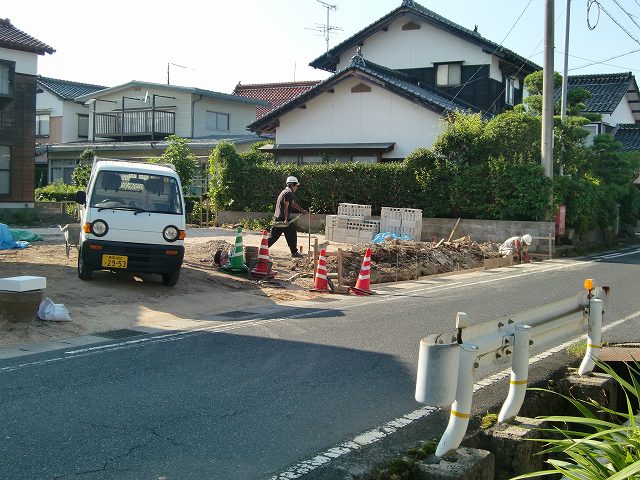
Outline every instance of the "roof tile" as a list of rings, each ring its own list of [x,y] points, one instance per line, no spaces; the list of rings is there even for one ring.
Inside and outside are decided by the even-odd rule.
[[[264,106],[258,105],[256,108],[256,118],[260,118],[275,109],[304,93],[321,82],[319,81],[301,81],[299,82],[267,83],[263,84],[249,84],[243,85],[239,83],[234,89],[233,94],[250,98],[264,100],[270,103],[272,106]]]
[[[18,29],[13,26],[8,18],[6,19],[0,19],[0,47],[16,50],[24,51],[43,55],[47,53],[51,54],[55,52],[53,48]]]
[[[38,83],[50,90],[64,100],[73,100],[77,97],[105,89],[108,87],[103,86],[76,82],[51,78],[48,77],[38,76]]]

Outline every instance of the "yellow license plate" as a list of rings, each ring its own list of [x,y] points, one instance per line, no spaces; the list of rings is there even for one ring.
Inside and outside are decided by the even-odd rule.
[[[123,269],[127,268],[128,258],[127,256],[109,255],[102,255],[102,267],[109,268],[116,268]]]

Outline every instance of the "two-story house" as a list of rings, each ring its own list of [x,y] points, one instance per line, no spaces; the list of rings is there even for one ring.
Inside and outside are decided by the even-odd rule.
[[[241,152],[262,138],[247,131],[245,126],[256,118],[256,106],[268,106],[269,102],[197,88],[136,81],[131,82],[78,96],[75,100],[88,107],[87,141],[51,144],[47,146],[49,161],[53,166],[59,163],[72,166],[76,164],[81,153],[86,149],[93,149],[98,156],[122,159],[143,160],[160,156],[168,146],[167,137],[173,135],[188,139],[188,144],[193,153],[199,158],[204,168],[211,152],[221,140],[233,141]]]
[[[52,54],[56,50],[13,26],[9,19],[0,19],[0,208],[16,208],[33,207],[34,195],[35,119],[37,80],[37,63],[38,55]]]
[[[524,78],[541,67],[515,53],[481,36],[479,32],[462,27],[411,0],[403,0],[400,6],[311,62],[311,66],[334,73],[330,77],[288,103],[253,122],[247,128],[260,134],[276,134],[276,144],[265,149],[273,152],[279,161],[309,162],[332,161],[385,161],[404,159],[415,147],[430,147],[443,127],[443,119],[449,112],[458,110],[482,113],[489,116],[502,112],[521,101]]]
[[[568,77],[567,87],[568,91],[578,88],[586,89],[592,96],[585,101],[584,112],[601,114],[601,120],[584,126],[589,132],[586,143],[591,144],[595,135],[607,133],[612,135],[623,144],[623,150],[636,150],[640,148],[640,125],[636,122],[640,121],[640,96],[637,83],[634,76],[630,71],[621,73],[576,75]],[[556,100],[561,96],[559,90],[556,94]]]
[[[51,144],[88,141],[89,135],[89,107],[82,102],[76,100],[77,97],[90,94],[108,88],[103,86],[38,76],[37,81],[38,88],[36,100],[36,122],[35,127],[36,141],[38,145],[37,152],[42,154],[36,156],[36,183],[41,184],[61,180],[65,183],[71,183],[71,174],[76,165],[75,160],[55,160],[48,163],[47,150],[43,146]]]

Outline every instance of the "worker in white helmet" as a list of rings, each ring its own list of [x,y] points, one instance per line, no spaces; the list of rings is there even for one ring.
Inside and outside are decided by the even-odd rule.
[[[532,242],[532,236],[528,234],[525,234],[521,236],[515,236],[508,239],[499,247],[499,253],[506,257],[507,256],[512,256],[517,255],[520,261],[527,263],[530,261],[528,253],[528,249]]]
[[[295,224],[290,222],[292,208],[304,214],[310,213],[294,201],[293,197],[299,185],[298,179],[292,175],[286,178],[286,187],[279,195],[276,202],[274,217],[274,224],[271,228],[268,239],[268,246],[271,247],[280,237],[284,233],[288,245],[290,249],[292,258],[298,258],[303,256],[297,251],[297,234]]]

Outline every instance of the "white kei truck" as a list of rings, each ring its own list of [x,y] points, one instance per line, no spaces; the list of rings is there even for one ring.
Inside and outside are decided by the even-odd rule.
[[[185,203],[179,177],[173,167],[168,165],[95,158],[93,164],[86,192],[80,191],[76,193],[76,202],[82,205],[77,272],[80,279],[90,279],[94,270],[125,271],[135,273],[147,273],[160,274],[165,285],[174,286],[178,281],[183,260],[186,216],[193,208],[192,202]]]

